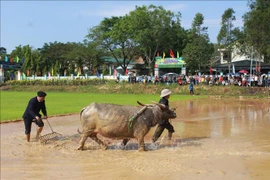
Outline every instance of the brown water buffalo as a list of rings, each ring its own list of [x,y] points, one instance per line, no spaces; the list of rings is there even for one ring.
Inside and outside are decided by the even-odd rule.
[[[107,148],[107,145],[97,137],[97,133],[105,137],[112,138],[123,139],[123,143],[125,146],[130,138],[136,138],[138,141],[139,151],[145,151],[144,140],[145,135],[149,132],[150,128],[154,126],[158,123],[165,118],[176,118],[176,114],[171,110],[162,104],[156,103],[148,105],[145,105],[138,102],[142,106],[132,106],[109,104],[104,104],[92,103],[88,106],[81,110],[80,117],[82,128],[81,138],[79,144],[78,150],[83,150],[84,144],[88,137],[90,137],[99,144],[105,149]],[[130,118],[135,117],[133,121]]]

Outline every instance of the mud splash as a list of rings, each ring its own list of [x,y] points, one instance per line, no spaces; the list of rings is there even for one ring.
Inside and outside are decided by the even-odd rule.
[[[146,137],[146,144],[147,152],[138,152],[137,140],[131,140],[125,148],[121,146],[120,141],[100,137],[109,144],[109,149],[104,151],[94,142],[88,139],[86,143],[87,151],[77,151],[79,136],[76,129],[80,127],[79,114],[50,118],[50,123],[55,131],[62,134],[61,138],[57,141],[43,145],[33,140],[29,143],[25,142],[23,122],[17,122],[1,124],[1,179],[107,179],[123,180],[128,179],[157,179],[161,180],[176,179],[269,179],[270,155],[270,121],[269,102],[260,100],[218,99],[187,101],[171,103],[171,107],[177,107],[177,119],[172,121],[176,131],[171,142],[167,140],[167,132],[164,132],[156,145],[150,144],[150,139],[154,131],[154,127]],[[50,129],[46,123],[42,134],[51,133]]]

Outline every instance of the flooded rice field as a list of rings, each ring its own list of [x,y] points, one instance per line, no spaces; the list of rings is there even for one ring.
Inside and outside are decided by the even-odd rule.
[[[79,114],[49,118],[50,123],[55,131],[62,134],[61,138],[57,141],[43,145],[33,139],[29,144],[25,139],[23,122],[1,123],[1,180],[22,179],[87,179],[138,180],[143,179],[154,180],[202,179],[213,180],[222,179],[265,180],[270,179],[270,108],[269,99],[262,100],[216,99],[208,99],[169,103],[171,107],[177,107],[177,118],[171,121],[175,129],[172,141],[167,140],[167,131],[165,130],[155,146],[150,140],[155,128],[151,129],[145,139],[147,152],[139,152],[136,139],[131,140],[123,150],[119,140],[113,140],[101,137],[109,146],[109,150],[103,150],[89,138],[86,143],[86,150],[82,151],[76,150],[80,138],[76,129],[80,128]],[[42,135],[52,132],[45,120],[45,125]],[[33,123],[32,132],[32,138],[35,133],[35,128]]]

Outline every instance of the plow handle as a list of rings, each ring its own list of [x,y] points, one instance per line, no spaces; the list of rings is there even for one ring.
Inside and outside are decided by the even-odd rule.
[[[46,118],[47,121],[50,128],[52,132],[54,132],[48,120],[48,118]]]

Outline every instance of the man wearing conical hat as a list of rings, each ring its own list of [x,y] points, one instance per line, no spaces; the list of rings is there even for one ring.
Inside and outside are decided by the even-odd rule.
[[[174,131],[175,133],[174,128],[169,121],[169,119],[165,119],[160,123],[159,123],[152,138],[153,143],[156,142],[163,132],[165,128],[168,130],[168,140],[171,140],[172,136],[172,134]],[[159,103],[163,104],[167,107],[169,108],[169,99],[172,92],[168,89],[163,89],[160,96],[161,98],[159,102]]]

